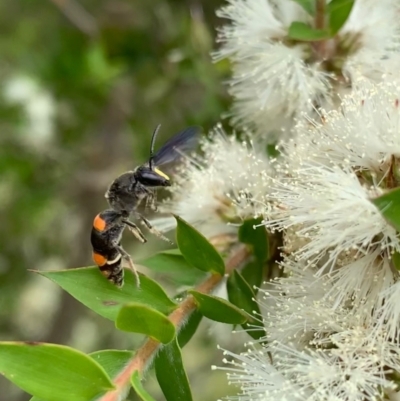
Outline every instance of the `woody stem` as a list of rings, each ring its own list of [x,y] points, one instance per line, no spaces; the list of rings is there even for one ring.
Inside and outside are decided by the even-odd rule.
[[[161,343],[153,339],[149,338],[114,380],[114,384],[116,389],[104,395],[99,401],[115,401],[119,400],[119,396],[126,388],[129,385],[132,374],[136,371],[143,373],[149,365],[160,347]],[[178,308],[173,311],[168,317],[173,324],[178,332],[191,313],[195,310],[196,306],[193,296],[189,295],[180,303]],[[226,274],[229,274],[246,260],[249,254],[246,248],[241,245],[233,253],[226,262]],[[223,276],[217,274],[213,274],[195,288],[196,291],[206,294],[211,292],[223,281]]]

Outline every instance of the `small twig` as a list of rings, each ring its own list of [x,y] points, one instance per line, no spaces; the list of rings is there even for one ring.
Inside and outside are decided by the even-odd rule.
[[[90,37],[94,37],[98,35],[98,27],[95,18],[86,11],[79,3],[74,0],[51,0],[71,22],[74,25],[81,31]]]
[[[317,0],[316,3],[315,25],[315,28],[321,30],[325,29],[325,15],[326,1],[324,0]]]
[[[120,395],[129,384],[132,374],[136,371],[143,372],[149,365],[161,345],[159,342],[153,339],[148,339],[145,343],[136,353],[132,360],[127,364],[114,381],[116,389],[103,396],[99,401],[118,401]],[[178,331],[196,307],[193,296],[188,295],[178,308],[169,315],[170,321],[174,324]],[[226,274],[230,273],[241,264],[245,261],[248,256],[248,252],[245,246],[240,246],[229,258],[226,263]],[[195,288],[196,291],[207,294],[214,290],[223,279],[223,277],[215,273]]]
[[[314,24],[316,29],[323,30],[326,28],[325,24],[326,0],[316,0],[316,10]],[[314,42],[314,46],[316,54],[318,60],[324,60],[326,57],[326,41],[324,40]]]

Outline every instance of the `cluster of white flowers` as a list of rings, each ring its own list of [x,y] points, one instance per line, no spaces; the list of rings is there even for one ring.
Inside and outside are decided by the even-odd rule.
[[[231,21],[219,31],[219,40],[222,44],[215,58],[229,58],[232,62],[231,92],[235,102],[233,111],[234,121],[252,129],[255,148],[218,132],[202,143],[204,155],[188,160],[172,189],[173,196],[162,209],[175,212],[196,226],[208,236],[235,232],[241,219],[263,215],[263,229],[267,229],[271,238],[279,232],[282,276],[266,284],[259,292],[266,334],[258,344],[247,344],[247,351],[240,355],[225,350],[229,380],[240,386],[241,394],[228,399],[245,401],[260,400],[371,401],[400,399],[400,276],[399,272],[400,234],[374,200],[400,187],[400,81],[397,76],[400,65],[400,3],[396,0],[356,0],[348,18],[335,36],[323,41],[298,41],[288,38],[288,29],[294,21],[313,25],[317,21],[301,5],[314,3],[294,0],[231,0],[218,14]],[[279,157],[269,159],[257,148],[279,137]],[[330,0],[315,0],[315,5],[329,7]],[[284,129],[290,135],[280,135]]]
[[[304,2],[289,0],[229,0],[228,4],[219,10],[218,15],[231,21],[224,26],[220,29],[218,41],[223,44],[215,54],[215,60],[229,58],[233,66],[233,74],[230,84],[230,92],[235,100],[232,113],[234,123],[253,129],[257,138],[265,142],[272,142],[277,138],[288,136],[296,118],[303,113],[311,114],[315,107],[333,107],[338,94],[343,93],[353,82],[360,75],[379,82],[383,74],[396,75],[399,62],[400,36],[399,2],[395,0],[357,0],[347,21],[334,37],[321,43],[297,41],[288,37],[289,28],[294,21],[313,25],[313,18],[299,5]]]
[[[240,384],[243,394],[233,399],[248,400],[263,399],[335,400],[354,401],[396,399],[398,388],[397,376],[400,371],[400,287],[399,274],[392,259],[400,250],[400,236],[371,200],[400,186],[400,84],[385,82],[374,85],[360,82],[357,89],[344,98],[339,109],[321,113],[319,122],[307,119],[297,125],[295,137],[281,145],[282,157],[274,164],[276,175],[267,195],[269,207],[264,215],[266,227],[272,232],[276,230],[283,232],[284,239],[282,267],[287,275],[267,285],[262,302],[267,336],[262,340],[269,345],[234,357],[229,375],[232,381]]]
[[[281,231],[284,238],[282,246],[284,276],[269,283],[260,291],[266,334],[259,346],[249,345],[248,350],[240,355],[225,351],[230,358],[226,360],[229,379],[241,387],[242,394],[228,399],[245,401],[256,400],[318,400],[369,401],[399,398],[400,348],[400,276],[393,259],[400,251],[400,236],[396,229],[384,217],[372,200],[399,187],[400,181],[400,84],[393,82],[372,83],[360,81],[352,93],[344,97],[339,109],[321,113],[317,122],[308,118],[297,124],[293,139],[280,144],[281,156],[274,164],[274,176],[266,197],[268,206],[264,213],[264,223],[270,232]]]
[[[241,142],[237,141],[233,136],[227,136],[219,125],[209,135],[200,142],[203,155],[196,155],[186,158],[174,176],[174,182],[170,189],[172,197],[159,206],[161,212],[177,214],[190,223],[194,225],[205,235],[209,237],[237,232],[237,227],[246,219],[263,215],[265,207],[264,196],[270,186],[271,167],[267,156],[262,152],[252,147],[251,142],[246,139]],[[171,218],[161,218],[152,221],[158,228],[164,231],[172,229],[175,225],[175,220]]]

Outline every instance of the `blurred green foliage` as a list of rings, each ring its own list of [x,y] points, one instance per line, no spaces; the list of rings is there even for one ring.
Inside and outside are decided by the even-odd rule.
[[[215,9],[220,6],[221,0],[188,1],[168,0],[137,1],[121,0],[27,0],[20,2],[0,1],[0,205],[1,225],[0,258],[0,339],[48,341],[72,345],[86,351],[93,351],[105,343],[110,347],[122,348],[132,344],[115,337],[111,326],[89,314],[74,299],[27,271],[77,267],[91,264],[90,229],[93,216],[105,208],[104,191],[115,176],[145,160],[148,153],[150,135],[156,124],[162,123],[159,144],[187,125],[196,124],[208,129],[215,124],[229,107],[229,100],[221,83],[228,75],[227,63],[212,64],[210,54],[214,46],[215,28],[220,22],[215,18]],[[25,400],[23,396],[0,377],[0,401]],[[134,255],[138,247],[130,238],[125,247]]]

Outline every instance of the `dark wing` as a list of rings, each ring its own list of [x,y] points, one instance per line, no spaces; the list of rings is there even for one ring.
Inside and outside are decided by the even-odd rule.
[[[159,166],[164,164],[169,163],[181,157],[181,154],[193,150],[196,146],[200,137],[201,127],[193,126],[185,129],[174,136],[163,145],[154,155],[152,161],[154,166]]]

